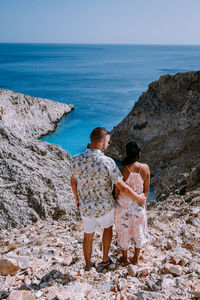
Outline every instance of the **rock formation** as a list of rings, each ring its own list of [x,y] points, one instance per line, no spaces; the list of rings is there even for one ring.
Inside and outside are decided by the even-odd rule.
[[[174,75],[169,75],[161,76],[159,80],[150,84],[147,91],[143,93],[131,111],[123,121],[113,129],[111,138],[112,142],[107,153],[116,159],[121,160],[123,156],[125,145],[128,140],[134,139],[140,142],[142,146],[142,155],[141,160],[149,164],[152,172],[152,184],[156,193],[161,193],[165,189],[166,196],[171,191],[177,190],[178,193],[184,193],[200,183],[200,92],[200,71],[195,72],[181,73]]]
[[[33,97],[11,91],[10,90],[0,89],[0,120],[3,124],[5,126],[9,128],[16,134],[22,137],[39,138],[51,132],[55,131],[58,123],[63,116],[68,113],[73,109],[73,105],[68,105],[45,99]]]
[[[49,100],[32,97],[6,90],[0,90],[0,172],[0,211],[1,215],[0,222],[0,228],[14,227],[35,222],[40,218],[52,218],[56,219],[67,213],[67,218],[70,218],[70,214],[73,213],[72,195],[69,182],[69,165],[70,155],[59,146],[40,141],[36,139],[56,129],[58,122],[64,114],[68,113],[74,106],[57,103]]]

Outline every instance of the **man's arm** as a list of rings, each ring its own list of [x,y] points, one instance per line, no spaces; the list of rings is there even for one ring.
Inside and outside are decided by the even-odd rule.
[[[144,207],[146,203],[146,196],[145,198],[144,194],[140,194],[140,195],[133,191],[133,189],[131,189],[122,179],[119,183],[115,184],[116,187],[121,193],[126,195],[134,200],[138,202],[138,204],[139,204]]]
[[[79,199],[77,189],[77,182],[75,178],[73,177],[71,177],[71,187],[76,200],[76,205],[78,209],[79,206]]]

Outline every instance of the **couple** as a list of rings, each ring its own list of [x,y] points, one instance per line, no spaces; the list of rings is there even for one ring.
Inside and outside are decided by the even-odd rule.
[[[121,172],[116,165],[113,159],[105,155],[104,152],[110,144],[110,134],[105,128],[97,127],[92,132],[90,136],[91,143],[90,147],[86,152],[73,157],[70,165],[71,179],[71,185],[76,201],[76,206],[80,208],[84,231],[83,248],[84,256],[86,264],[85,268],[86,272],[96,265],[91,260],[93,239],[95,231],[99,225],[104,229],[102,238],[103,250],[103,260],[96,268],[99,273],[106,269],[111,269],[114,265],[108,254],[112,238],[112,228],[115,218],[115,223],[120,247],[123,255],[120,259],[124,264],[128,263],[127,251],[129,247],[129,242],[132,238],[135,243],[135,252],[134,257],[130,258],[132,263],[137,264],[141,247],[145,240],[146,219],[145,204],[149,188],[150,176],[149,167],[145,164],[138,163],[140,152],[139,144],[131,140],[126,146],[126,152],[125,157],[122,163]],[[115,205],[113,194],[113,186],[114,188],[114,194],[117,200]]]

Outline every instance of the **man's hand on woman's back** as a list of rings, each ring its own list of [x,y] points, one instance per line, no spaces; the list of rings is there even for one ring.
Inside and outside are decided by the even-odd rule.
[[[128,186],[122,179],[119,183],[115,184],[116,187],[120,192],[121,193],[126,195],[134,200],[138,202],[138,204],[139,204],[144,207],[146,203],[146,198],[144,194],[137,194],[137,193],[133,191],[133,189]]]

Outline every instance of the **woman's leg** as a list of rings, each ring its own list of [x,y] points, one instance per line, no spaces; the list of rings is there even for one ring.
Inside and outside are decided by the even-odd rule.
[[[139,260],[139,256],[141,248],[135,248],[135,252],[133,257],[130,257],[131,264],[132,262],[134,265],[138,265]]]
[[[119,261],[125,264],[128,264],[128,255],[127,257],[128,253],[128,250],[121,250],[122,254],[122,255],[119,259]]]
[[[132,229],[133,227],[132,236],[135,242],[135,251],[134,256],[130,258],[131,263],[132,263],[135,265],[137,265],[139,261],[139,257],[140,251],[146,239],[146,212],[144,208],[138,207],[136,205],[136,209],[134,211]]]
[[[126,212],[122,211],[119,212],[118,208],[117,207],[115,214],[115,225],[118,239],[118,243],[121,249],[128,249],[129,245],[129,229],[128,231],[129,225],[129,221],[126,215]],[[126,264],[128,263],[128,257],[127,259],[128,251],[126,250],[121,250],[122,256],[117,260],[120,262]]]

